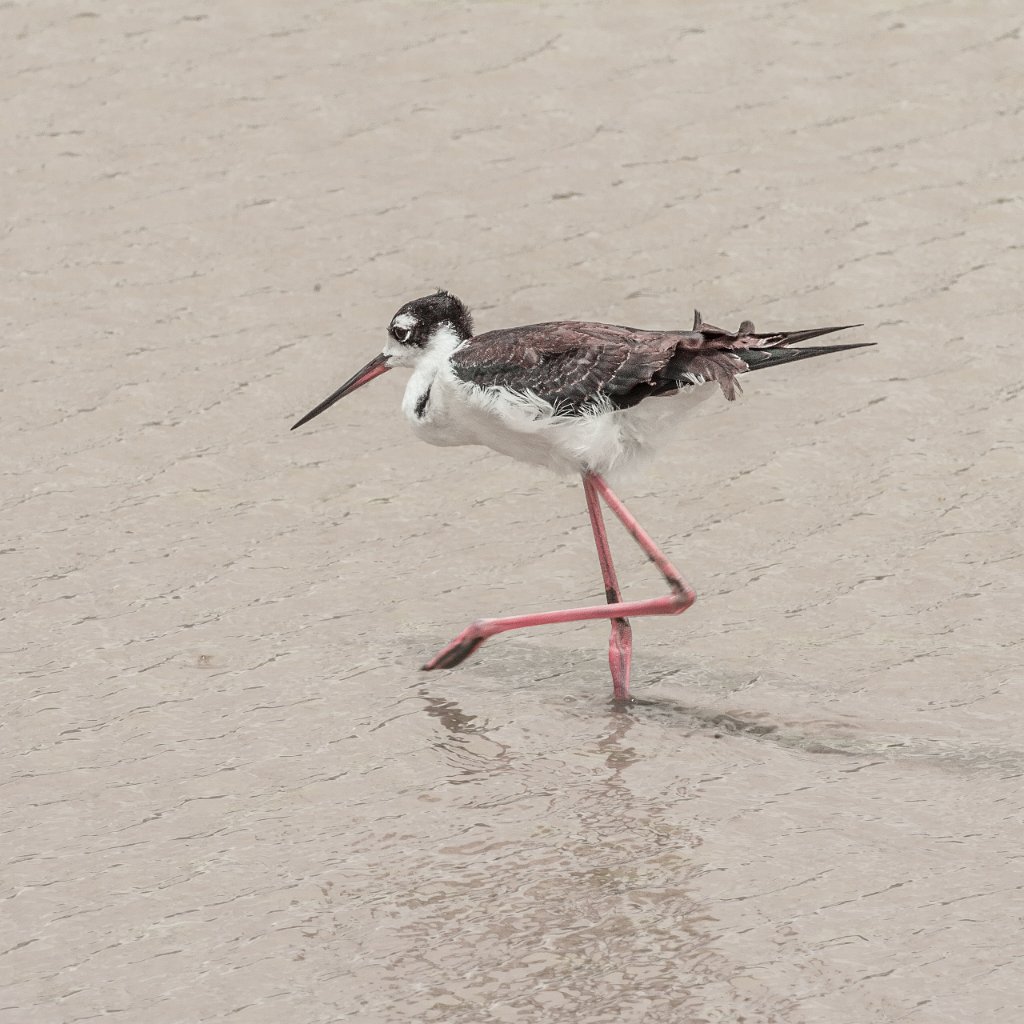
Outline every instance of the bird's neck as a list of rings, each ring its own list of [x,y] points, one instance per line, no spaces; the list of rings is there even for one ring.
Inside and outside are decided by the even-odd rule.
[[[444,324],[432,332],[429,341],[413,367],[413,380],[431,381],[441,369],[446,366],[451,356],[464,340],[449,324]]]
[[[431,391],[439,374],[448,367],[451,355],[465,340],[451,327],[444,325],[432,334],[429,342],[414,366],[412,375],[407,385],[403,401],[403,411],[408,418],[414,421],[421,421],[428,416]],[[433,412],[437,410],[437,395],[434,395],[435,402]]]

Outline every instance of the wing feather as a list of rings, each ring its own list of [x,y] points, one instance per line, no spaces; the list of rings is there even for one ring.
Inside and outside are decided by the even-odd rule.
[[[649,385],[659,369],[667,364],[674,352],[677,336],[669,332],[643,332],[605,324],[570,322],[556,322],[495,331],[474,337],[455,352],[450,361],[460,379],[484,388],[506,388],[518,393],[532,393],[562,412],[578,414],[609,400],[615,406],[617,398],[640,386]]]
[[[763,356],[752,360],[754,350],[779,352],[784,346],[844,328],[756,334],[753,323],[745,320],[735,334],[704,323],[697,312],[692,331],[646,331],[612,325],[582,322],[551,322],[488,332],[467,340],[450,358],[457,377],[482,388],[508,389],[516,393],[533,395],[550,404],[559,414],[578,415],[601,409],[631,407],[646,398],[713,381],[719,384],[726,399],[733,400],[739,392],[738,374],[767,363]]]

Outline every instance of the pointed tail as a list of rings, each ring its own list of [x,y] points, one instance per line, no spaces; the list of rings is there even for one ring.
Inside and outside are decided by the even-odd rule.
[[[817,337],[861,326],[857,324],[786,332],[757,333],[752,321],[744,320],[736,332],[730,332],[704,322],[699,311],[695,310],[693,331],[702,333],[708,341],[721,341],[729,351],[743,360],[749,370],[760,369],[779,364],[836,352],[874,345],[870,342],[791,349],[788,346]]]
[[[751,371],[803,359],[870,346],[874,344],[865,342],[839,345],[815,346],[800,348],[777,347],[767,348],[733,349],[733,353],[742,360]],[[812,337],[824,332],[794,332],[808,335]]]
[[[685,371],[703,378],[718,380],[727,399],[733,400],[740,391],[737,375],[743,372],[827,354],[873,345],[869,342],[790,349],[793,344],[862,325],[858,324],[793,331],[758,333],[750,320],[743,321],[734,333],[704,322],[699,311],[695,310],[693,331],[686,335],[687,340],[667,368],[669,377],[682,378]]]

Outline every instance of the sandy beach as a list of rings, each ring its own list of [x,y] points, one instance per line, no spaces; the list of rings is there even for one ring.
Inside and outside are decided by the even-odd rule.
[[[1019,5],[1009,2],[501,2],[90,2],[2,4],[5,288],[2,295],[0,616],[3,722],[0,1023],[287,1024],[1008,1024],[1024,1018],[1022,529],[1024,394],[1020,369],[1024,56]],[[709,401],[619,493],[700,595],[684,617],[635,621],[634,706],[612,706],[603,622],[498,636],[458,670],[423,674],[418,667],[476,617],[598,602],[604,594],[580,486],[478,448],[433,449],[414,440],[398,410],[405,379],[396,370],[293,434],[289,425],[378,352],[395,309],[440,285],[470,304],[479,330],[562,318],[687,329],[694,307],[725,328],[749,317],[763,330],[863,322],[848,338],[878,346],[748,376],[740,402]],[[612,537],[626,594],[654,597],[662,584],[620,530]]]

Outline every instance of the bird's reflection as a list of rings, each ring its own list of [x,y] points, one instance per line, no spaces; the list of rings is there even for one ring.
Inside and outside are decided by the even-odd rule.
[[[455,736],[481,732],[483,727],[475,725],[477,716],[467,714],[452,700],[432,696],[422,687],[417,694],[424,703],[424,709],[428,716],[438,719],[447,732]]]
[[[508,747],[488,737],[489,723],[475,715],[468,714],[453,700],[433,695],[425,686],[416,691],[427,715],[440,723],[444,731],[433,743],[434,748],[443,753],[454,772],[448,781],[453,784],[465,783],[482,774],[491,774],[508,769],[510,762]]]
[[[483,946],[479,952],[496,978],[511,969],[570,1002],[587,999],[621,976],[642,985],[652,1000],[683,1007],[681,1019],[688,1018],[686,999],[679,1002],[680,976],[690,979],[709,969],[709,947],[716,933],[708,907],[693,893],[691,879],[700,871],[686,803],[696,782],[677,764],[661,773],[651,770],[664,761],[666,748],[678,748],[680,734],[696,731],[692,716],[657,702],[607,703],[585,688],[575,693],[548,689],[521,704],[521,714],[511,715],[508,695],[462,690],[457,700],[436,689],[437,676],[411,691],[435,730],[430,743],[446,763],[445,833],[431,859],[430,883],[402,898],[413,919],[405,928],[408,942],[433,948],[461,942],[468,931],[485,936],[500,927],[504,938],[493,962]],[[572,674],[580,674],[582,666],[573,657]],[[486,713],[470,713],[468,707],[486,708]]]

